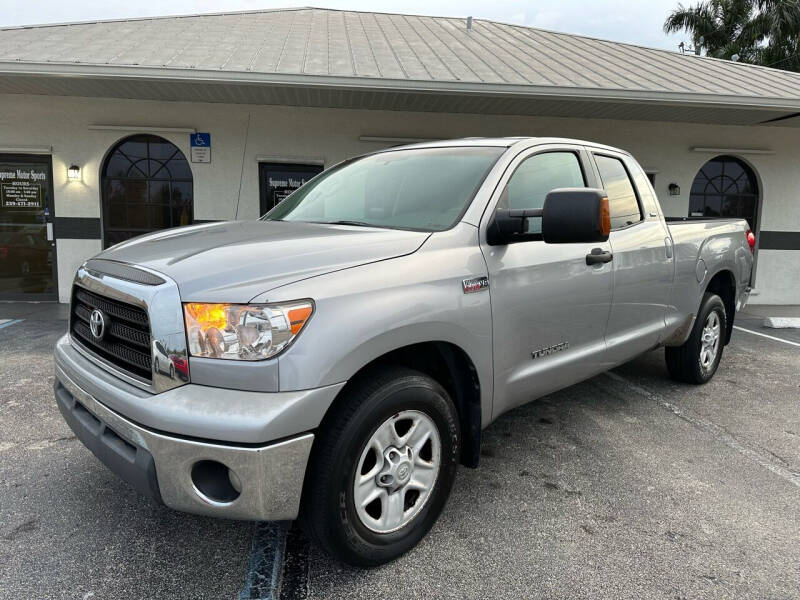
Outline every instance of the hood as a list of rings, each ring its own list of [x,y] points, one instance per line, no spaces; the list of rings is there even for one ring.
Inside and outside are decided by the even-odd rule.
[[[150,234],[113,246],[97,257],[142,266],[164,274],[177,282],[183,301],[218,302],[247,302],[258,295],[280,286],[333,271],[413,253],[429,237],[430,233],[338,225],[332,225],[279,221],[233,221],[178,228]]]

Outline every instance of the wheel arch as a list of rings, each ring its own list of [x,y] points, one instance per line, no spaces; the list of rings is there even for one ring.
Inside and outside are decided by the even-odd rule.
[[[714,274],[705,289],[705,293],[713,293],[719,296],[722,300],[725,307],[726,319],[726,329],[725,344],[727,345],[730,341],[732,333],[735,315],[736,299],[736,279],[734,274],[731,270],[723,269]]]
[[[369,377],[371,372],[384,366],[403,366],[420,372],[432,378],[446,390],[455,404],[459,419],[462,437],[461,464],[470,467],[477,467],[479,461],[482,423],[481,384],[474,362],[462,348],[451,342],[441,341],[425,341],[399,347],[374,358],[360,368],[339,392],[323,418],[320,427],[324,427],[328,416],[334,413],[338,405],[345,401],[348,389],[364,378]]]

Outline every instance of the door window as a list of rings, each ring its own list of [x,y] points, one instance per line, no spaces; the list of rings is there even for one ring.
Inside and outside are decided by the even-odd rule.
[[[48,223],[52,222],[51,213],[52,192],[50,157],[0,155],[0,299],[8,300],[47,299],[54,298],[56,293],[54,273],[55,262],[53,241],[48,234]]]
[[[508,182],[502,194],[498,207],[508,209],[539,209],[543,207],[547,194],[554,189],[582,187],[586,186],[584,175],[577,154],[567,151],[560,151],[537,154],[527,159],[520,164]],[[541,217],[528,218],[528,233],[541,234]]]
[[[635,190],[626,168],[620,159],[601,155],[594,155],[603,186],[608,196],[610,208],[611,226],[612,230],[622,228],[640,222],[643,218]]]

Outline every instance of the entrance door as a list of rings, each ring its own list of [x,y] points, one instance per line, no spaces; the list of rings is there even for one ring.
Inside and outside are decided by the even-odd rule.
[[[55,245],[53,234],[53,207],[51,158],[47,156],[15,155],[0,155],[0,300],[57,300]]]
[[[259,163],[260,196],[260,215],[264,214],[270,210],[286,197],[323,170],[323,165],[276,163]]]

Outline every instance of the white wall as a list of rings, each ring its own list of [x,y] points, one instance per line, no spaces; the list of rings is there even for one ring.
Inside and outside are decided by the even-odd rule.
[[[79,266],[88,258],[102,251],[101,240],[81,239],[57,239],[56,244],[56,252],[58,263],[57,283],[59,292],[59,298],[61,302],[69,302],[73,277]]]
[[[762,190],[761,230],[800,231],[800,211],[797,198],[800,181],[795,149],[800,141],[800,129],[774,127],[740,127],[648,122],[327,109],[59,97],[0,95],[0,147],[25,146],[52,146],[56,217],[100,217],[99,169],[106,152],[121,138],[137,132],[134,126],[129,132],[89,130],[90,125],[185,127],[212,133],[212,163],[193,165],[196,219],[234,219],[241,178],[238,218],[255,218],[259,211],[257,158],[303,162],[323,162],[327,167],[352,155],[378,149],[386,144],[359,141],[360,136],[432,138],[520,135],[549,135],[591,140],[627,149],[635,155],[646,169],[656,170],[656,189],[667,216],[686,216],[691,183],[701,165],[714,155],[690,151],[695,146],[772,150],[772,155],[742,155],[759,174]],[[800,303],[800,251],[762,251],[758,258],[757,303]],[[61,240],[58,245],[59,289],[62,301],[68,300],[68,282],[74,267],[100,247],[98,242]],[[183,150],[189,156],[189,135],[185,133],[159,133]],[[68,182],[65,170],[71,162],[82,166],[82,182]],[[666,189],[671,182],[681,187],[681,196],[671,198]]]

